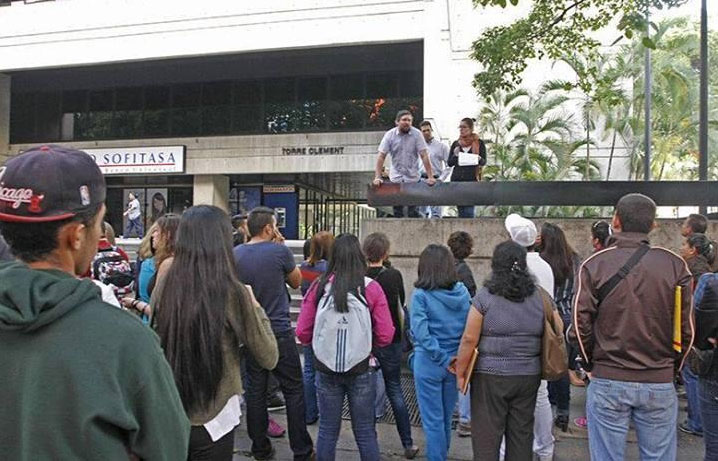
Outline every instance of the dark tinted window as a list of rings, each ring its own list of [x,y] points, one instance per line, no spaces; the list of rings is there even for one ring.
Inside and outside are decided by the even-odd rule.
[[[283,79],[271,79],[266,81],[264,87],[265,101],[269,103],[280,103],[295,102],[295,79],[291,78],[285,78]]]

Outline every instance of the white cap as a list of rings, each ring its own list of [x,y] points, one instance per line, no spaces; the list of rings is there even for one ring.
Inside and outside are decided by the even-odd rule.
[[[534,245],[537,237],[537,230],[535,224],[531,221],[515,213],[509,215],[505,220],[505,227],[514,242],[526,248]]]

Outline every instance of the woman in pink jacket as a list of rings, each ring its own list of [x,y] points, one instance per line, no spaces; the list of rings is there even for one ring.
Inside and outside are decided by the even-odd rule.
[[[319,431],[316,448],[318,461],[333,461],[341,425],[341,416],[344,397],[348,397],[353,431],[362,461],[374,461],[380,458],[375,426],[374,411],[375,390],[369,362],[372,347],[384,347],[391,343],[395,331],[384,292],[378,283],[364,276],[367,265],[358,240],[354,235],[342,234],[336,238],[327,271],[311,285],[303,301],[297,327],[297,336],[303,345],[312,345],[317,373],[317,387],[320,418]]]

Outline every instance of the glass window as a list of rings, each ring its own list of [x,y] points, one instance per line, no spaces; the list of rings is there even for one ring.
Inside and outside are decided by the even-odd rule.
[[[291,78],[285,78],[281,79],[270,79],[265,82],[264,87],[265,101],[269,103],[280,103],[295,102],[295,79]]]
[[[165,136],[169,134],[169,118],[170,114],[169,107],[169,87],[161,86],[145,87],[145,109],[143,115],[143,134],[150,137],[157,136]]]
[[[232,133],[254,133],[262,131],[262,113],[260,105],[240,105],[233,108],[233,120]]]
[[[181,85],[176,85],[173,87],[172,100],[172,107],[195,107],[200,105],[201,88],[201,84],[185,84]]]
[[[368,74],[366,77],[366,93],[367,97],[372,99],[377,98],[386,98],[398,96],[398,76],[394,73],[383,73],[381,74]]]
[[[174,108],[172,111],[172,127],[171,129],[172,135],[181,136],[188,136],[199,135],[201,132],[202,123],[201,118],[201,108],[197,107],[190,108]]]
[[[402,97],[415,97],[423,95],[423,73],[419,71],[410,71],[406,72],[402,72],[399,76],[399,82],[400,92]]]
[[[325,100],[327,97],[327,78],[323,77],[316,78],[303,78],[298,80],[298,101],[316,101]]]
[[[349,74],[347,75],[335,75],[330,78],[330,99],[335,100],[360,99],[364,97],[364,79],[362,74]]]
[[[61,92],[41,92],[36,95],[36,112],[35,125],[36,131],[35,135],[38,140],[52,141],[61,139]]]
[[[115,93],[116,101],[116,109],[113,117],[111,137],[115,138],[130,138],[141,137],[142,129],[143,87],[130,87],[128,88],[118,88]]]
[[[236,82],[235,86],[234,103],[239,105],[242,104],[257,104],[261,102],[262,98],[262,86],[260,81],[242,81]]]
[[[202,88],[202,106],[223,105],[229,105],[231,102],[231,95],[232,83],[229,81],[222,81],[218,82],[205,83]]]
[[[81,135],[83,139],[105,139],[111,137],[111,133],[114,101],[114,90],[102,90],[89,92],[89,111],[83,131]]]
[[[34,129],[35,123],[34,119],[35,113],[35,93],[11,93],[11,115],[10,126],[11,142],[15,143],[22,142],[30,142],[34,141]]]
[[[83,90],[79,90],[75,91],[64,91],[62,94],[62,101],[63,113],[68,113],[85,112],[87,109],[87,91]]]

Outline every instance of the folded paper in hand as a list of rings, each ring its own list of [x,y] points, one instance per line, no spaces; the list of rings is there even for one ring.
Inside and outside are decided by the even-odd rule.
[[[460,152],[458,159],[458,166],[477,166],[479,163],[479,155],[476,154]]]

